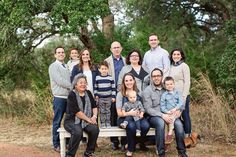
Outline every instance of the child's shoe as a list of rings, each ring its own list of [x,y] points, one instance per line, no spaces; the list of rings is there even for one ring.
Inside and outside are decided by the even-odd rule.
[[[106,123],[106,128],[111,128],[111,124],[110,123]]]
[[[136,132],[136,136],[141,136],[141,130],[138,130],[137,128]]]
[[[100,127],[103,129],[107,127],[106,126],[105,123],[101,123]]]
[[[124,122],[120,124],[120,127],[124,129],[127,127],[128,123],[128,121],[124,121]]]

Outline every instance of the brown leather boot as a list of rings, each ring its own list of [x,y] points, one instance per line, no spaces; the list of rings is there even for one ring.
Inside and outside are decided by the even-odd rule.
[[[190,148],[193,143],[192,139],[190,137],[186,137],[185,139],[184,137],[184,143],[186,148]]]
[[[199,133],[193,132],[192,132],[190,137],[192,141],[191,147],[195,147],[197,143],[197,139],[199,135],[197,134]]]

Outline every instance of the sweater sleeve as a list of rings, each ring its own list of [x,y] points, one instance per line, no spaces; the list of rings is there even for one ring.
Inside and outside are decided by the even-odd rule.
[[[186,98],[189,92],[190,88],[190,70],[188,65],[186,64],[184,64],[183,67],[183,71],[184,83],[184,87],[182,95],[183,96],[183,100],[186,100]]]
[[[116,98],[116,92],[115,83],[113,79],[112,78],[111,76],[111,86],[112,94],[112,98]]]
[[[122,92],[118,92],[117,96],[116,97],[116,107],[117,109],[121,109],[123,105],[122,98],[123,100],[123,97],[121,93]]]

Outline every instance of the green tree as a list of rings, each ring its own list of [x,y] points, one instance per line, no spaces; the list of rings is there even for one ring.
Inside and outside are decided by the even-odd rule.
[[[35,71],[35,73],[46,73],[48,72],[41,68],[43,62],[35,62],[42,57],[37,55],[35,49],[46,39],[58,34],[65,37],[74,36],[78,37],[85,47],[92,49],[96,48],[96,43],[93,42],[91,36],[91,31],[88,30],[88,26],[91,22],[95,33],[100,31],[98,29],[97,22],[100,19],[105,19],[102,26],[106,28],[99,33],[105,35],[100,39],[105,39],[112,38],[114,27],[108,27],[106,26],[115,22],[112,18],[108,3],[108,0],[92,0],[88,1],[84,0],[72,0],[68,1],[64,0],[43,0],[19,1],[5,0],[0,2],[1,11],[0,12],[1,21],[0,26],[0,41],[1,45],[0,50],[1,54],[0,73],[0,79],[3,84],[8,84],[8,86],[13,88],[17,85],[24,88],[30,86],[29,82],[31,78],[28,77],[33,75],[29,72]],[[47,51],[41,56],[52,56]],[[109,21],[109,16],[112,19]],[[44,59],[48,58],[41,58]]]

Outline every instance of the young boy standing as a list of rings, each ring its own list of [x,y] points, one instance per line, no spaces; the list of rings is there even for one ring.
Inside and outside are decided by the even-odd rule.
[[[111,120],[110,122],[111,114],[111,110],[110,110],[112,101],[113,102],[115,102],[116,90],[114,81],[110,75],[108,75],[108,69],[109,71],[108,64],[106,61],[104,61],[100,63],[99,67],[100,75],[96,76],[95,82],[94,93],[95,99],[97,100],[100,111],[100,123],[101,121],[100,127],[103,128],[110,128],[111,126]]]
[[[174,126],[175,116],[177,116],[173,113],[177,110],[181,110],[182,108],[183,103],[182,102],[182,97],[180,92],[174,89],[174,80],[173,78],[169,76],[164,79],[164,83],[166,90],[162,95],[161,97],[160,106],[161,112],[171,115],[173,119],[172,123],[168,124],[167,123],[168,129],[168,133],[166,137],[165,144],[170,144],[172,141],[172,137]]]

